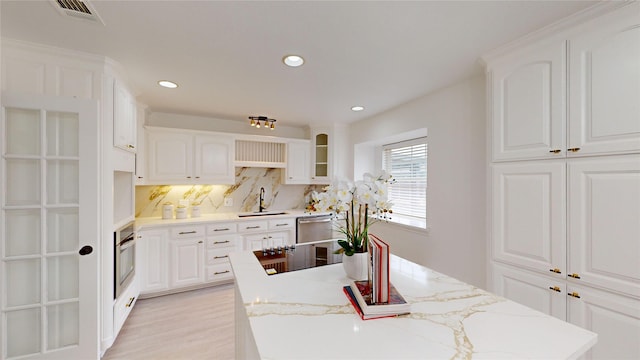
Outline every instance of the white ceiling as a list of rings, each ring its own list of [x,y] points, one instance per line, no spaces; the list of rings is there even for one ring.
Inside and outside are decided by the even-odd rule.
[[[29,1],[2,1],[0,7],[2,36],[108,56],[123,65],[138,94],[138,100],[148,105],[152,111],[186,114],[241,121],[252,115],[265,115],[278,120],[278,125],[303,126],[312,122],[329,122],[348,123],[371,116],[483,71],[477,59],[485,52],[594,4],[590,1],[300,1],[90,1],[106,25],[60,15],[49,0]],[[286,68],[281,61],[283,56],[290,53],[301,54],[307,61],[301,68]],[[177,90],[160,88],[156,81],[167,78],[180,84]],[[363,105],[367,110],[357,113],[350,111],[352,105]]]

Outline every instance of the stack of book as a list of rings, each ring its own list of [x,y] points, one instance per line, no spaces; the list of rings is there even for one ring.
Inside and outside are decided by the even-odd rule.
[[[369,262],[369,273],[368,280],[363,280],[351,282],[349,286],[344,286],[343,290],[354,307],[363,320],[404,315],[410,313],[410,305],[395,288],[391,283],[389,277],[389,257],[390,253],[388,244],[383,241],[374,235],[369,234],[368,238],[369,242],[368,249],[370,257]]]
[[[350,285],[344,286],[343,290],[356,311],[363,320],[390,317],[405,315],[410,313],[410,306],[392,284],[389,285],[390,290],[388,302],[384,304],[380,303],[375,304],[371,302],[371,288],[367,280],[361,280],[359,281],[352,281]]]

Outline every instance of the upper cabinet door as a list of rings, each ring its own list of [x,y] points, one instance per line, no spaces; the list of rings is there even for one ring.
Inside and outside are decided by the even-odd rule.
[[[617,156],[577,159],[571,160],[568,165],[569,204],[568,259],[567,270],[572,281],[583,282],[640,297],[640,155]]]
[[[193,135],[185,134],[162,132],[148,132],[148,159],[149,181],[159,183],[170,184],[175,183],[182,184],[191,180],[192,176],[193,144]]]
[[[565,152],[565,115],[566,41],[557,41],[533,49],[503,58],[491,66],[491,84],[493,140],[493,161],[524,159],[537,159],[563,157]]]
[[[114,146],[128,151],[135,152],[136,150],[136,132],[137,128],[136,119],[137,111],[135,101],[133,97],[123,84],[118,81],[114,81]]]
[[[310,141],[291,141],[287,143],[287,157],[286,161],[287,165],[283,174],[283,183],[288,184],[310,184],[310,168],[309,164],[310,154]]]
[[[625,7],[620,11],[598,19],[588,24],[569,41],[570,80],[569,85],[569,122],[570,126],[568,148],[573,149],[568,156],[577,156],[601,153],[623,153],[640,151],[640,7],[637,3]]]
[[[565,216],[566,202],[565,191],[566,169],[564,160],[501,164],[493,165],[493,184],[492,245],[493,259],[518,266],[528,268],[552,276],[563,278],[565,273],[566,253]]]
[[[234,162],[235,142],[233,136],[215,135],[195,135],[195,144],[194,179],[198,182],[202,182],[220,184],[235,184]]]

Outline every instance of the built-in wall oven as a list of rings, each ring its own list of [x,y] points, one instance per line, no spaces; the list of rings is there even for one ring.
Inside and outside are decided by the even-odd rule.
[[[133,279],[135,274],[135,258],[136,238],[134,230],[134,223],[130,222],[114,232],[115,253],[114,260],[114,268],[115,272],[114,281],[114,298],[118,298],[120,294],[124,291]]]

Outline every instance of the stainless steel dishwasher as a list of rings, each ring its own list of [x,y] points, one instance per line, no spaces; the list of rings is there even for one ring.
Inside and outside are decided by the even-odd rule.
[[[336,220],[330,215],[317,215],[297,218],[296,235],[296,248],[292,255],[288,257],[288,265],[290,271],[325,265],[341,262],[342,257],[332,253],[339,248],[336,237],[340,235],[334,231],[335,227],[334,224]]]

